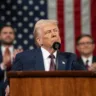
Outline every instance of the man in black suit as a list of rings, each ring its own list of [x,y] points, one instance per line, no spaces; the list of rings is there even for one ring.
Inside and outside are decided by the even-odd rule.
[[[27,51],[17,54],[15,61],[13,65],[12,70],[17,71],[27,71],[38,70],[47,71],[64,70],[84,70],[84,66],[81,65],[76,62],[76,55],[72,53],[63,52],[59,52],[55,50],[54,50],[52,46],[54,42],[58,42],[61,43],[60,34],[59,36],[59,31],[57,23],[57,21],[53,20],[39,20],[36,24],[34,30],[34,36],[36,43],[38,47],[39,48]]]
[[[80,58],[79,56],[78,61],[81,65],[84,65],[86,69],[92,71],[96,71],[96,56],[93,56],[93,52],[95,47],[95,43],[92,37],[93,36],[91,36],[87,34],[82,34],[84,35],[79,36],[76,41],[77,43],[77,49],[80,54]]]
[[[1,44],[0,49],[0,78],[1,76],[0,81],[0,85],[3,85],[1,86],[0,87],[2,91],[3,89],[2,94],[2,96],[4,95],[5,96],[4,94],[6,94],[6,96],[7,96],[7,93],[9,93],[9,85],[8,87],[6,83],[5,85],[6,77],[7,77],[5,73],[8,71],[10,71],[12,65],[11,65],[13,61],[13,59],[14,59],[16,54],[21,51],[23,50],[18,50],[14,48],[13,43],[13,42],[15,38],[15,31],[14,30],[11,26],[5,25],[1,27],[0,32],[0,41],[1,39],[0,43],[1,42],[0,46]]]

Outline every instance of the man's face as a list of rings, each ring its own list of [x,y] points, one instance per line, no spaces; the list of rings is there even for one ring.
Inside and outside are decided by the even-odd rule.
[[[44,25],[44,27],[42,29],[43,33],[42,31],[42,34],[41,38],[42,40],[41,39],[43,47],[47,48],[51,48],[54,42],[58,42],[61,43],[60,37],[59,34],[59,30],[57,26],[58,25],[52,24],[46,24],[48,25]]]
[[[13,44],[13,42],[15,38],[14,30],[10,27],[4,27],[1,31],[0,37],[1,41],[2,44],[9,45]]]
[[[93,43],[91,38],[87,37],[82,37],[84,38],[80,38],[82,39],[78,42],[77,49],[79,51],[81,55],[85,55],[92,54],[94,50],[95,46],[95,44]]]

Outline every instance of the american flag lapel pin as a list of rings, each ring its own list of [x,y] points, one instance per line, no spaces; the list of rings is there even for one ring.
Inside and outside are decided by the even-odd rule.
[[[62,64],[65,64],[64,60],[63,62],[62,60]]]

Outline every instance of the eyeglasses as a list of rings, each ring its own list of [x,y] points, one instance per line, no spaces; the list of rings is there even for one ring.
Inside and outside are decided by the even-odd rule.
[[[90,45],[95,43],[93,42],[81,42],[83,43],[79,43],[77,44],[82,46],[85,45]]]

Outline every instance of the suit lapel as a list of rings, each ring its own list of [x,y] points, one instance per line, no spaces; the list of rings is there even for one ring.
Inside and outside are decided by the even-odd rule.
[[[35,69],[38,70],[43,70],[44,71],[45,70],[44,65],[44,63],[42,53],[40,48],[39,47],[36,51],[36,60]]]
[[[2,57],[1,46],[0,48],[0,64],[3,60],[3,55]]]
[[[57,54],[57,64],[58,68],[56,69],[61,70],[65,70],[66,69],[67,59],[65,58],[64,57],[59,51]]]
[[[93,56],[92,63],[96,62],[96,56]]]
[[[78,61],[79,63],[84,65],[85,66],[83,61],[81,57],[80,57]]]
[[[40,70],[44,71],[45,70],[44,66],[44,62],[42,53],[40,48],[38,48],[36,52],[36,59],[35,57],[36,61],[35,68],[36,70]],[[56,60],[57,64],[56,66],[58,67],[57,70],[65,70],[66,68],[67,63],[67,59],[63,57],[65,56],[61,55],[61,53],[59,52],[57,52],[57,62]]]

